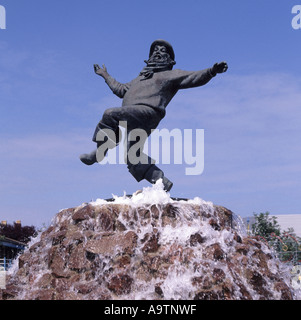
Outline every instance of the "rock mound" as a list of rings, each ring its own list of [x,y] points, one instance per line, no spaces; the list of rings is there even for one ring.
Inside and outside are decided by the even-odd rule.
[[[294,299],[294,293],[290,285],[289,274],[285,273],[284,267],[271,253],[264,243],[247,237],[240,228],[232,212],[223,207],[213,205],[198,198],[187,201],[174,201],[162,190],[152,190],[135,196],[131,199],[124,197],[111,202],[100,200],[60,211],[54,218],[51,226],[40,235],[19,258],[7,279],[7,286],[5,290],[0,291],[0,299],[55,300],[129,299],[133,300],[148,299],[200,299],[205,300],[236,299]],[[156,199],[151,198],[150,193],[156,194]]]

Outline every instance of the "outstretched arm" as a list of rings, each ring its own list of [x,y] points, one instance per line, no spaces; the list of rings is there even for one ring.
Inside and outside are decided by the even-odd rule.
[[[178,70],[178,75],[179,77],[177,81],[178,83],[178,88],[181,89],[191,88],[200,86],[204,85],[209,82],[212,78],[216,76],[217,73],[222,73],[227,71],[228,67],[227,63],[225,62],[220,62],[222,63],[217,63],[211,68],[199,71],[186,71]]]
[[[112,77],[108,74],[107,69],[105,65],[103,65],[101,69],[98,64],[94,64],[94,70],[96,74],[104,78],[105,81],[110,88],[113,92],[116,95],[122,99],[129,88],[129,84],[123,84],[117,81]]]

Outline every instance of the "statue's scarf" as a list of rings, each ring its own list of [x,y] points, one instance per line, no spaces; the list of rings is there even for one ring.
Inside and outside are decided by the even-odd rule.
[[[171,60],[168,61],[163,63],[159,63],[149,62],[149,60],[146,60],[143,62],[147,63],[147,66],[143,68],[139,75],[144,77],[140,80],[146,80],[152,78],[153,74],[156,72],[160,72],[164,71],[171,70],[175,62]]]

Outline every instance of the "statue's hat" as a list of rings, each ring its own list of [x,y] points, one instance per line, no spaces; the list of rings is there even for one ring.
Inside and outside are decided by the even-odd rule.
[[[153,53],[155,46],[158,45],[165,46],[172,60],[175,60],[175,56],[174,51],[172,45],[168,42],[164,40],[160,39],[156,40],[151,44],[151,46],[149,56],[150,58]]]

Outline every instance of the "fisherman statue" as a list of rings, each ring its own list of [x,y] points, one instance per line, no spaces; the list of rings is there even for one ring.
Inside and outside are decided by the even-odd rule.
[[[178,90],[197,87],[207,84],[218,73],[223,73],[227,71],[228,67],[226,62],[216,63],[210,68],[199,71],[186,71],[178,69],[173,70],[173,66],[176,64],[174,51],[170,43],[164,40],[156,40],[151,45],[149,55],[149,59],[145,61],[146,65],[137,78],[125,84],[120,83],[110,76],[104,64],[101,69],[96,63],[94,66],[95,73],[103,78],[114,94],[123,99],[122,106],[105,110],[102,118],[95,129],[94,135],[92,140],[97,143],[97,148],[90,153],[81,155],[80,159],[85,165],[90,165],[103,160],[108,150],[117,146],[121,140],[121,132],[119,126],[126,125],[126,146],[125,151],[129,151],[136,142],[130,135],[136,130],[140,129],[146,132],[144,139],[140,139],[140,146],[143,146],[145,140],[158,125],[165,115],[167,106]],[[153,159],[144,154],[139,147],[140,153],[138,158],[144,161],[131,161],[130,157],[126,155],[125,160],[129,171],[138,182],[144,179],[153,184],[161,178],[166,192],[172,188],[173,184],[155,164]]]

